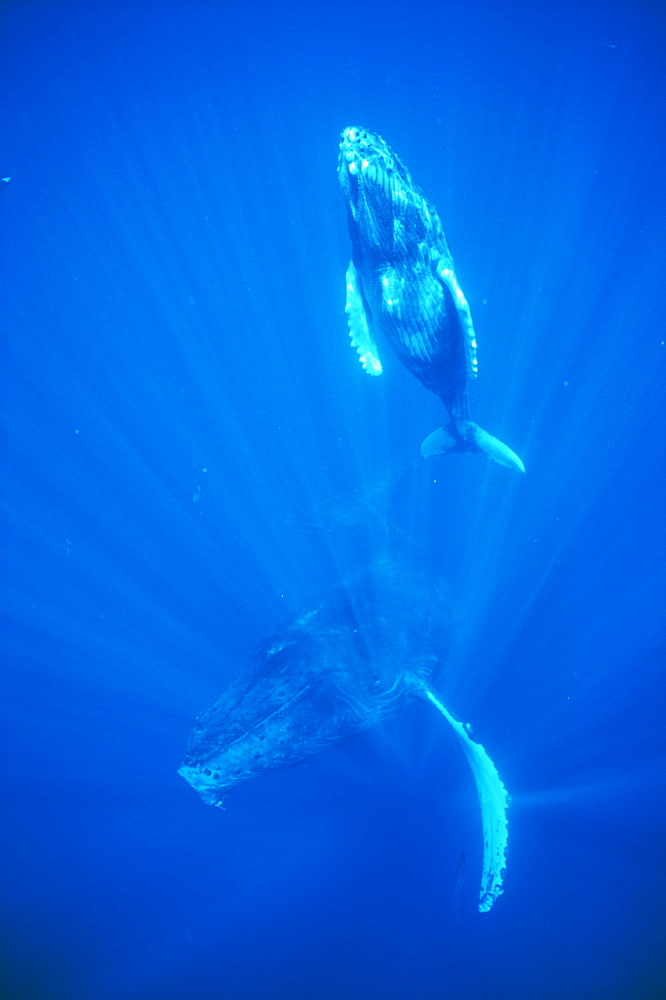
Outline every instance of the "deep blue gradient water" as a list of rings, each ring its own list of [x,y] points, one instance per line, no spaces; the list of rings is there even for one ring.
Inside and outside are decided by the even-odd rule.
[[[3,460],[1,941],[3,1000],[484,1000],[657,998],[664,984],[663,466],[665,9],[658,2],[235,3],[6,1],[0,5],[4,122],[0,161]],[[455,739],[429,706],[419,704],[352,743],[239,787],[222,812],[205,805],[176,773],[194,720],[236,675],[256,643],[379,555],[388,522],[447,581],[458,624],[438,688],[451,711],[472,723],[512,793],[506,893],[487,916],[476,911],[482,845],[475,787]],[[417,461],[420,441],[441,422],[441,405],[384,350],[382,379],[365,376],[348,342],[343,291],[349,244],[336,171],[339,132],[352,123],[377,131],[393,146],[439,210],[479,335],[480,377],[472,388],[472,416],[524,457],[525,478],[470,454]],[[453,878],[462,851],[468,860],[456,915]]]

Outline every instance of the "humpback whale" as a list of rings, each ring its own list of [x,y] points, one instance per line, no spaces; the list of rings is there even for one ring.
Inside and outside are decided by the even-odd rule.
[[[265,640],[238,676],[211,708],[197,719],[180,772],[206,803],[220,807],[233,787],[277,768],[292,765],[362,732],[420,697],[436,708],[452,727],[472,770],[481,808],[484,845],[479,910],[487,913],[502,891],[508,831],[506,815],[508,796],[496,768],[483,747],[470,736],[469,728],[451,715],[435,692],[432,682],[450,634],[450,616],[441,589],[394,562],[382,561],[350,583],[340,586],[323,602]]]
[[[346,308],[350,336],[364,369],[373,376],[382,372],[376,341],[381,332],[405,367],[442,400],[450,419],[447,425],[432,432],[420,446],[423,457],[451,452],[478,451],[504,466],[525,472],[523,462],[510,448],[469,419],[467,380],[478,375],[477,346],[469,305],[457,281],[454,266],[437,211],[414,182],[406,167],[380,136],[358,127],[347,127],[342,133],[337,174],[345,197],[353,255],[346,276]]]

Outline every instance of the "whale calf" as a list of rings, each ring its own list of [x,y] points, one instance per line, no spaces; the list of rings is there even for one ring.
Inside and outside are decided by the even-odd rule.
[[[212,707],[197,719],[180,772],[206,803],[221,807],[233,787],[279,767],[294,765],[377,724],[419,697],[435,707],[451,726],[472,769],[481,808],[484,845],[479,910],[487,913],[502,891],[508,835],[506,812],[509,798],[495,766],[483,747],[470,736],[468,728],[449,713],[432,685],[450,633],[450,615],[440,589],[398,566],[384,561],[330,594],[319,606],[298,617],[277,634],[266,639],[238,676]]]
[[[380,375],[382,367],[376,342],[381,333],[407,369],[441,399],[449,415],[449,424],[432,432],[421,445],[422,456],[459,451],[477,451],[505,466],[525,473],[523,462],[510,448],[469,419],[467,380],[478,375],[477,344],[469,306],[456,278],[454,265],[437,212],[414,181],[406,167],[379,135],[358,127],[347,127],[342,133],[337,173],[345,198],[353,254],[346,276],[346,307],[350,337],[365,370],[372,375]]]

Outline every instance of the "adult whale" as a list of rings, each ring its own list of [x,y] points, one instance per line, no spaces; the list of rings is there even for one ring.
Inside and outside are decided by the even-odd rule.
[[[469,419],[467,380],[477,375],[477,346],[469,306],[457,281],[453,262],[437,212],[413,180],[408,170],[380,136],[358,127],[346,127],[341,136],[338,174],[347,205],[353,256],[346,275],[347,293],[346,309],[351,339],[365,370],[374,376],[382,373],[375,337],[381,332],[407,369],[442,400],[450,418],[448,425],[431,433],[421,445],[422,456],[459,451],[477,451],[510,468],[525,473],[523,462],[510,448]]]
[[[492,761],[484,749],[448,711],[433,688],[433,676],[448,642],[450,615],[441,588],[425,580],[409,566],[385,560],[331,594],[320,606],[296,619],[281,632],[268,638],[217,702],[199,718],[190,738],[187,753],[179,772],[209,805],[222,806],[229,791],[235,786],[274,769],[295,764],[374,725],[419,697],[435,707],[452,727],[471,767],[481,807],[484,846],[479,911],[488,912],[502,891],[508,832],[506,814],[508,795]]]

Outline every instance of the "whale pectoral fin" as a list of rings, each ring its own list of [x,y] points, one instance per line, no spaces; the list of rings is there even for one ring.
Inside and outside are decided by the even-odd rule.
[[[519,456],[511,449],[497,438],[491,435],[472,421],[466,423],[464,436],[466,441],[474,450],[478,450],[499,464],[525,474],[525,467]]]
[[[479,900],[479,912],[488,912],[503,891],[502,885],[505,870],[508,839],[508,824],[506,814],[509,802],[508,794],[495,766],[482,745],[474,741],[469,735],[466,726],[454,718],[426,684],[418,685],[420,695],[434,705],[450,724],[460,742],[473,774],[481,808],[484,847],[483,856],[483,867]]]
[[[380,375],[383,369],[378,354],[377,347],[371,334],[364,302],[359,286],[358,278],[355,266],[350,262],[346,275],[346,305],[345,310],[347,314],[350,339],[358,354],[362,365],[365,371],[372,375]]]
[[[456,307],[462,331],[467,363],[467,369],[470,377],[476,377],[478,374],[477,343],[470,309],[464,294],[458,283],[450,258],[442,257],[437,266],[437,272],[438,276],[451,295]]]

